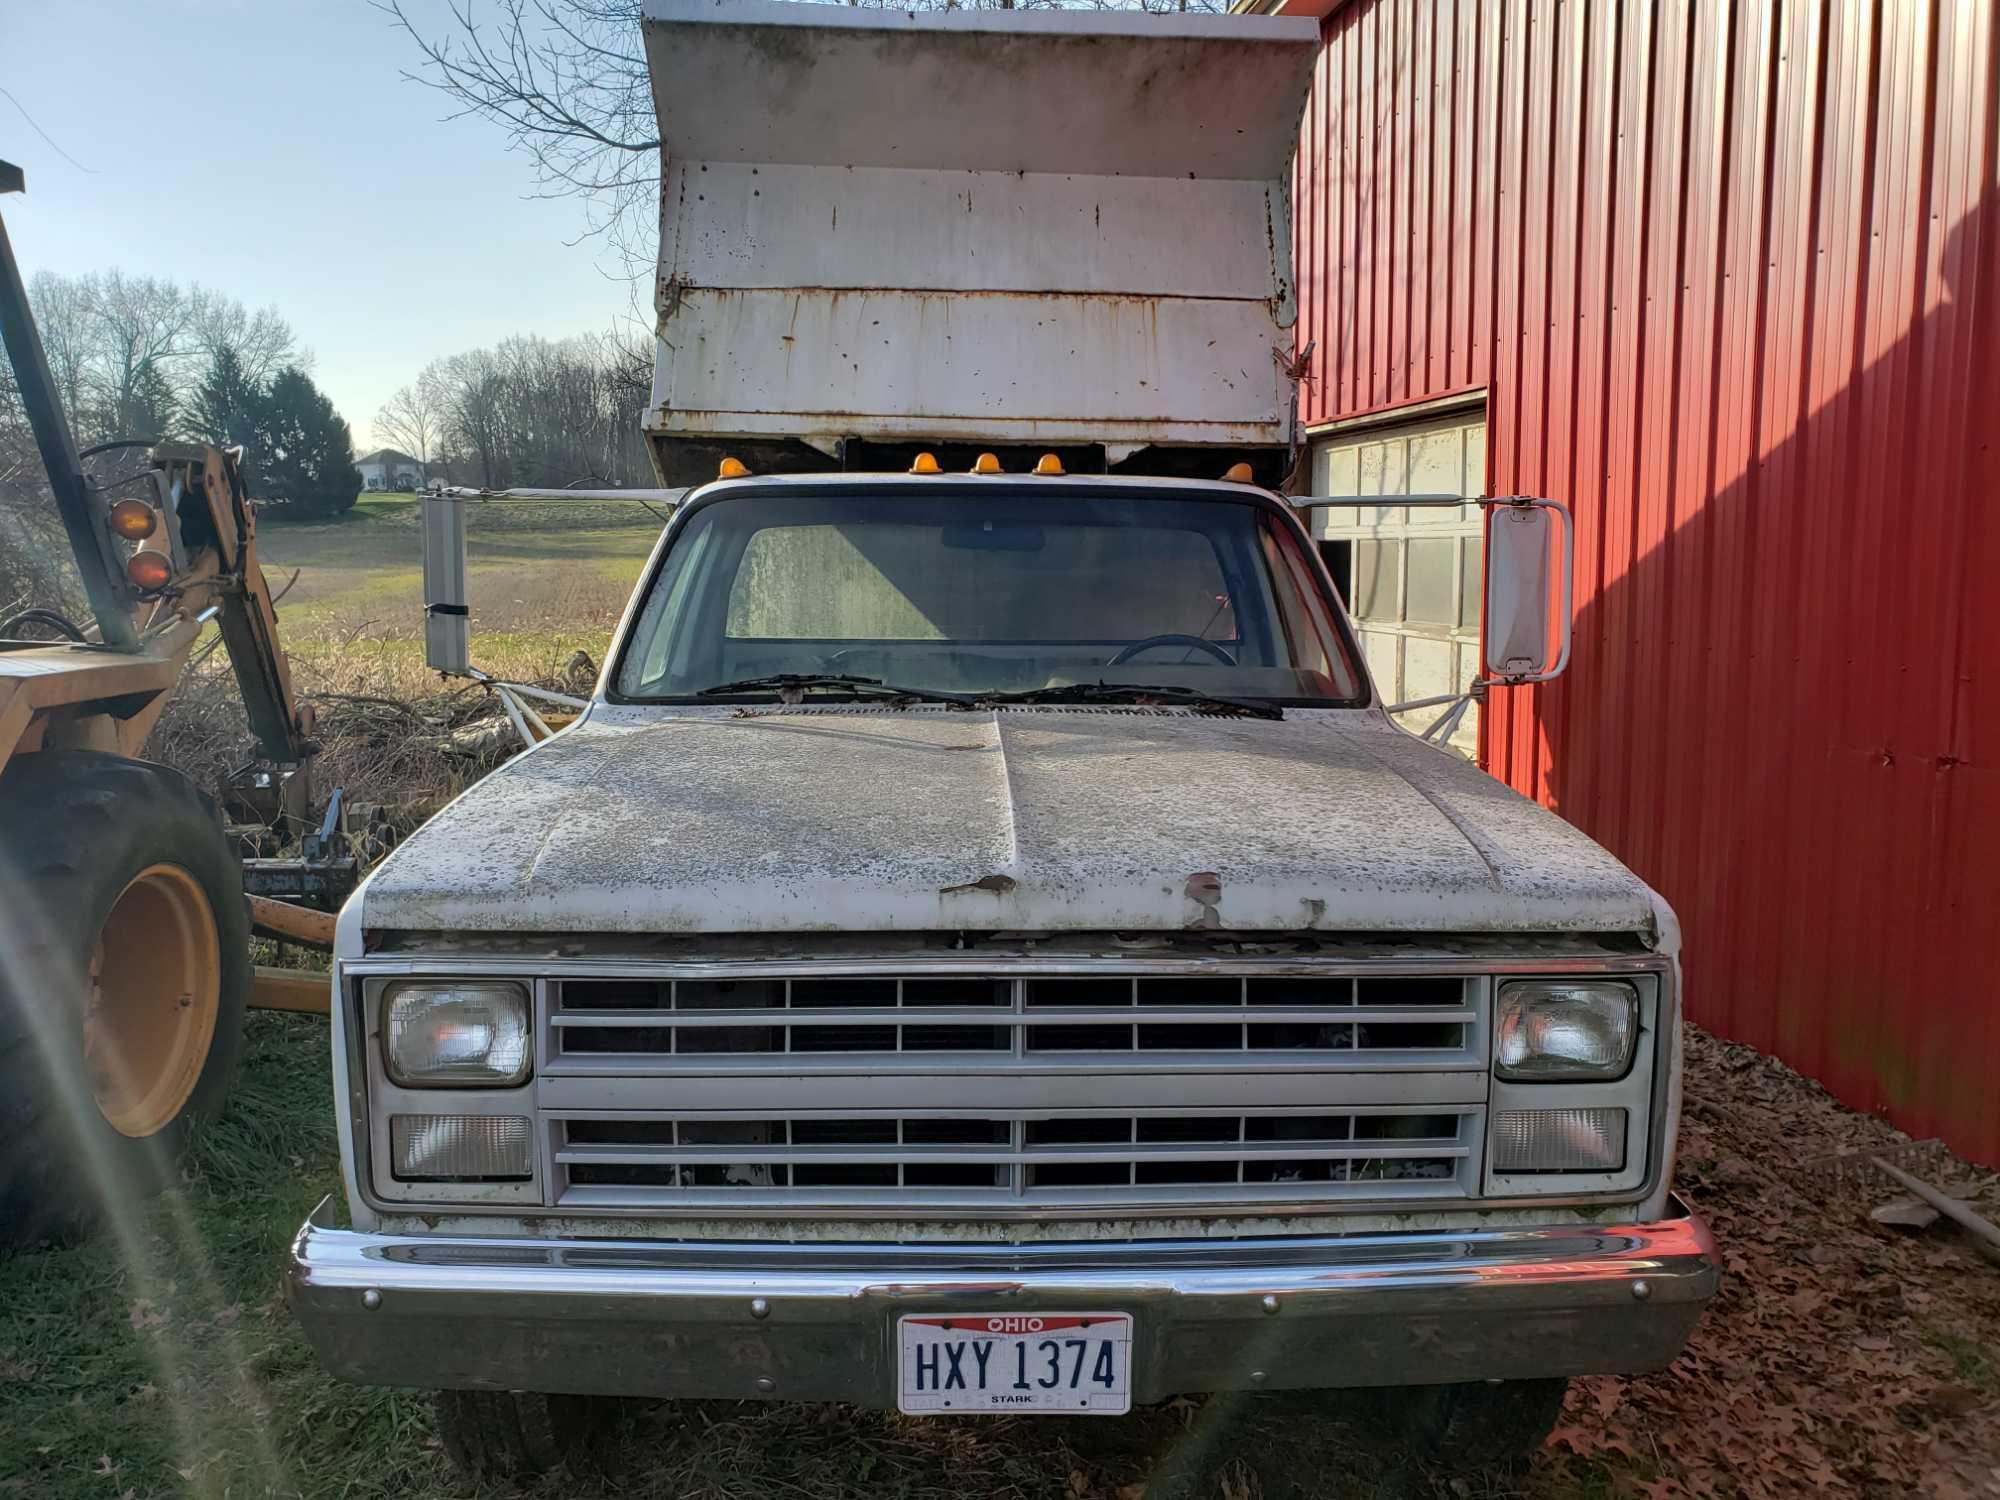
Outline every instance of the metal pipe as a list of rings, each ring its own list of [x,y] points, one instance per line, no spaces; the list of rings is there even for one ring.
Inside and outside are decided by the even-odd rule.
[[[528,748],[533,748],[538,742],[525,720],[518,702],[509,691],[506,684],[493,683],[492,687],[515,730]]]
[[[1967,1206],[1880,1156],[1871,1157],[1872,1165],[1941,1214],[1956,1223],[1982,1244],[1982,1253],[1992,1258],[2000,1254],[2000,1228]]]
[[[628,501],[672,506],[678,504],[688,492],[685,488],[583,488],[513,487],[500,489],[438,485],[426,493],[470,500],[555,500]]]
[[[510,682],[504,685],[512,692],[521,696],[549,703],[556,706],[580,711],[589,706],[586,700],[573,696],[549,691],[517,683]]]
[[[534,707],[523,698],[516,699],[524,717],[535,732],[538,739],[546,739],[552,737],[554,732]]]
[[[137,645],[137,633],[129,616],[137,595],[124,571],[123,559],[109,529],[108,514],[86,477],[34,320],[28,294],[5,229],[0,220],[0,331],[19,385],[21,398],[104,645],[129,651]],[[20,181],[18,170],[0,162],[0,176],[13,185]]]

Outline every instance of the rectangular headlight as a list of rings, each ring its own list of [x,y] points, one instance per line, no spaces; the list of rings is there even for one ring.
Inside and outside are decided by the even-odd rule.
[[[385,998],[383,1029],[386,1068],[391,1081],[404,1086],[512,1086],[527,1080],[532,1060],[529,996],[523,984],[499,981],[412,981],[392,985]]]
[[[1624,1166],[1628,1111],[1618,1108],[1569,1108],[1548,1110],[1502,1112],[1496,1116],[1493,1136],[1494,1170],[1504,1173],[1566,1172],[1584,1171],[1617,1172]]]
[[[436,1115],[392,1115],[389,1120],[393,1174],[398,1180],[470,1182],[519,1181],[533,1178],[534,1154],[530,1119],[518,1116]]]
[[[1634,989],[1621,981],[1511,981],[1500,985],[1495,1016],[1494,1070],[1497,1077],[1514,1082],[1560,1081],[1565,1082],[1612,1081],[1623,1077],[1630,1067],[1638,1039],[1638,1002]]]

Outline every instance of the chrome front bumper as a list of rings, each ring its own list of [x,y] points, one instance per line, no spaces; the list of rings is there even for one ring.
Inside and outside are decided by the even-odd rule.
[[[340,1376],[376,1384],[666,1397],[764,1397],[894,1404],[895,1318],[913,1312],[1125,1311],[1135,1315],[1134,1394],[1138,1402],[1215,1389],[1389,1385],[1647,1370],[1663,1367],[1679,1353],[1718,1283],[1718,1261],[1706,1226],[1692,1214],[1652,1224],[1230,1241],[1012,1246],[886,1246],[371,1235],[333,1227],[332,1199],[316,1209],[291,1246],[286,1294],[325,1366]]]

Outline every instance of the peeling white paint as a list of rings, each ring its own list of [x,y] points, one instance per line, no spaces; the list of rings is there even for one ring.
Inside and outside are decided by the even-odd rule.
[[[663,454],[681,439],[793,437],[831,454],[849,437],[932,442],[1280,447],[1290,441],[1294,390],[1277,359],[1294,347],[1288,218],[1289,167],[1317,46],[1316,26],[1298,18],[1021,11],[998,13],[649,0],[644,27],[664,155],[655,383],[645,423]]]

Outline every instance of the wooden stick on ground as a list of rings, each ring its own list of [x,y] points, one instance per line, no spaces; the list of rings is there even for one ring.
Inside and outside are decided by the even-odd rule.
[[[252,930],[259,935],[296,942],[305,946],[329,950],[333,947],[336,918],[331,914],[261,896],[245,895]]]

